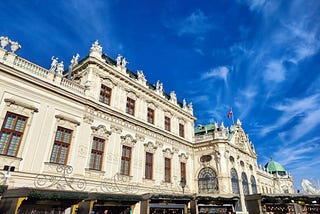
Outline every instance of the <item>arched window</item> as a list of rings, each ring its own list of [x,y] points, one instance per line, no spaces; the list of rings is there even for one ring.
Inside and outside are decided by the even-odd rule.
[[[239,185],[239,181],[237,173],[235,169],[233,167],[231,170],[231,178],[232,190],[233,194],[240,194]],[[236,211],[242,211],[241,202],[241,197],[239,201],[236,205]]]
[[[243,191],[244,195],[248,195],[249,193],[249,189],[247,176],[244,171],[243,173],[242,171],[242,183]]]
[[[257,194],[257,189],[255,177],[252,175],[251,178],[251,186],[252,192],[253,194]]]
[[[199,193],[217,193],[218,191],[218,181],[217,176],[214,170],[208,167],[204,168],[199,172],[198,180],[198,183]]]
[[[233,167],[231,170],[231,178],[232,188],[232,192],[235,194],[240,194],[239,185],[238,176],[236,171]]]

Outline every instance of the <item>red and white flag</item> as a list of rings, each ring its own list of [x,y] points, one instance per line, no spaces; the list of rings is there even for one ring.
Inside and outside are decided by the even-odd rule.
[[[227,116],[229,119],[232,115],[233,113],[231,108],[230,111],[229,111]]]

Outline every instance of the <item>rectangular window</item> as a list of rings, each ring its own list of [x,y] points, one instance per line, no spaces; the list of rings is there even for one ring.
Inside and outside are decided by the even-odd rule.
[[[154,110],[150,108],[148,108],[147,117],[149,123],[154,124]]]
[[[108,105],[110,105],[110,104],[112,89],[104,85],[101,85],[100,94],[100,96],[99,101],[104,103]]]
[[[6,116],[1,129],[0,136],[0,153],[1,155],[12,156],[16,156],[19,148],[24,131],[27,121],[27,117],[26,117],[9,112],[7,112]]]
[[[171,119],[169,117],[165,116],[165,121],[164,122],[165,126],[165,130],[170,131],[171,129]]]
[[[180,168],[181,182],[183,179],[186,183],[186,163],[182,162],[180,162]]]
[[[121,175],[125,175],[129,176],[130,174],[130,168],[131,156],[131,152],[132,148],[127,146],[125,146],[123,145],[122,149],[121,166],[120,173]]]
[[[89,167],[90,169],[99,170],[101,170],[102,166],[102,162],[104,151],[104,147],[105,141],[106,140],[95,137],[93,138],[92,147],[90,160]]]
[[[153,154],[148,152],[146,152],[146,156],[145,169],[145,178],[148,179],[152,179],[153,177]]]
[[[50,160],[51,163],[64,164],[66,164],[70,145],[72,136],[72,130],[67,129],[60,127],[58,127],[57,130],[54,143],[52,152]]]
[[[167,158],[165,158],[165,182],[171,182],[171,159]]]
[[[180,137],[184,137],[185,136],[184,129],[184,125],[180,123],[179,126],[179,135]]]
[[[135,100],[131,99],[132,98],[127,97],[126,109],[126,113],[131,114],[129,115],[134,115],[135,105]]]

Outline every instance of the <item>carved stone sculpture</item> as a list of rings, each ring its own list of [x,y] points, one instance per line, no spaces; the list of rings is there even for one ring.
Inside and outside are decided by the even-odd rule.
[[[64,65],[62,60],[58,65],[57,67],[57,71],[56,69],[57,74],[62,75],[62,74],[64,70]]]
[[[9,38],[7,37],[1,36],[0,39],[1,47],[4,48],[9,44]]]
[[[49,70],[52,72],[55,72],[56,69],[58,64],[58,58],[54,58],[54,57],[53,55],[51,59],[52,61],[51,66]]]
[[[10,42],[11,44],[11,49],[12,53],[14,53],[21,48],[21,45],[17,42],[12,41]]]

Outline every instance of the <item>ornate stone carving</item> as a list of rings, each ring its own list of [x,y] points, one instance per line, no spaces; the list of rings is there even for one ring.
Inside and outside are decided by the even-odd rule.
[[[56,74],[62,76],[64,69],[64,64],[62,60],[60,63],[59,62],[56,70]]]
[[[121,134],[122,130],[122,129],[123,128],[113,125],[110,126],[111,132],[114,132],[118,134]]]
[[[79,124],[81,123],[76,120],[63,115],[56,115],[55,118],[56,118],[58,123],[61,125],[63,125],[69,128],[74,129],[78,126],[81,125]]]
[[[98,137],[99,137],[103,138],[108,139],[108,138],[111,134],[111,132],[107,130],[105,126],[104,125],[100,125],[97,127],[92,126],[91,128],[92,130],[92,134]]]
[[[21,49],[21,45],[17,42],[16,42],[10,40],[11,48],[12,53],[14,53],[18,50]]]
[[[1,36],[0,38],[1,48],[5,49],[4,48],[9,44],[9,38],[4,36]]]
[[[170,101],[175,104],[177,103],[177,99],[175,91],[171,91],[170,94]]]
[[[158,147],[153,144],[152,142],[149,142],[144,144],[145,150],[147,152],[154,153]]]
[[[179,157],[179,161],[182,162],[186,163],[188,158],[188,157],[185,153],[181,153],[178,157]]]
[[[138,77],[138,81],[143,85],[146,86],[146,83],[147,81],[144,74],[142,70],[138,70],[137,73]]]
[[[38,112],[38,108],[35,107],[29,104],[25,103],[22,101],[15,100],[11,98],[5,98],[4,100],[8,108],[12,110],[21,114],[22,113],[29,115],[29,114],[33,114],[34,112]]]
[[[52,61],[51,66],[49,70],[50,72],[55,73],[57,68],[58,62],[58,60],[57,56],[56,59],[53,55],[51,59]]]
[[[94,57],[98,59],[103,59],[101,58],[102,54],[102,48],[99,44],[98,40],[96,40],[92,45],[91,47],[89,56]]]
[[[142,143],[145,139],[146,138],[142,135],[137,133],[136,134],[135,136],[138,141],[142,141]]]
[[[172,158],[174,153],[173,150],[172,152],[170,148],[167,148],[163,150],[163,153],[164,157],[168,158]]]
[[[160,141],[156,141],[156,146],[162,148],[164,144]]]
[[[136,145],[137,140],[133,139],[134,138],[130,135],[128,134],[125,136],[121,136],[121,144],[124,145],[131,147],[134,147],[135,143]]]

